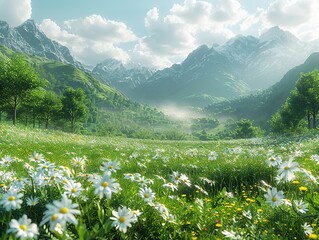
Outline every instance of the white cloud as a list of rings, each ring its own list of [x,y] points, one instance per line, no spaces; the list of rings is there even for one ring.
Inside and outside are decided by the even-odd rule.
[[[0,0],[0,20],[3,20],[9,23],[9,25],[13,26],[14,27],[19,25],[30,18],[32,13],[31,0]]]
[[[122,49],[117,46],[117,44],[134,40],[136,37],[131,30],[128,29],[124,23],[106,20],[100,16],[94,15],[83,19],[71,20],[65,22],[67,29],[63,29],[50,19],[43,20],[39,27],[48,37],[68,47],[75,58],[86,64],[90,64],[94,65],[110,57],[126,62],[129,58],[129,55]]]
[[[168,15],[161,17],[157,8],[153,8],[148,11],[145,18],[145,27],[149,30],[149,34],[140,40],[130,55],[138,55],[142,61],[142,56],[145,56],[145,63],[149,63],[149,56],[157,56],[162,58],[162,61],[156,61],[158,67],[162,68],[170,65],[173,63],[182,61],[189,53],[199,46],[205,44],[210,46],[216,43],[222,44],[231,37],[235,36],[230,28],[241,21],[247,16],[247,12],[245,11],[237,0],[220,0],[217,4],[213,4],[207,1],[193,0],[186,0],[181,4],[174,4],[169,11]],[[139,53],[134,54],[135,50]],[[144,51],[142,55],[141,49]]]
[[[319,38],[319,14],[317,13],[319,8],[319,0],[274,0],[264,9],[259,9],[253,14],[247,17],[240,27],[244,31],[257,25],[259,29],[259,34],[270,28],[274,26],[278,26],[283,29],[291,32],[300,39],[304,41],[310,41]]]
[[[87,39],[102,41],[110,42],[114,44],[123,42],[127,42],[131,41],[136,40],[136,36],[124,23],[110,20],[108,20],[99,15],[92,15],[82,19],[78,19],[65,21],[65,24],[70,32]]]

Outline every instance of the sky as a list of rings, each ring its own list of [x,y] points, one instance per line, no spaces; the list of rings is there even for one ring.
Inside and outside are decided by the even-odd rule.
[[[238,34],[258,36],[265,31],[274,26],[278,26],[282,29],[289,31],[303,41],[311,41],[319,38],[319,17],[317,13],[319,6],[319,0],[157,0],[29,0],[0,0],[0,20],[6,20],[13,28],[28,19],[34,19],[41,30],[50,38],[69,48],[73,56],[85,64],[94,65],[108,58],[115,58],[125,63],[132,62],[159,69],[178,63],[185,59],[189,53],[201,45],[205,44],[210,47],[214,44],[222,44]]]

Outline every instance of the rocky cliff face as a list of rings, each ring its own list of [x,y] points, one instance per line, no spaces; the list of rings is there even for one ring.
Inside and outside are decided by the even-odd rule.
[[[5,21],[0,21],[0,44],[1,44],[15,51],[20,52],[37,55],[39,56],[58,61],[71,64],[79,68],[83,69],[81,63],[75,60],[70,53],[69,49],[54,41],[50,39],[41,31],[39,29],[33,20],[28,20],[22,24],[18,27],[12,28]]]

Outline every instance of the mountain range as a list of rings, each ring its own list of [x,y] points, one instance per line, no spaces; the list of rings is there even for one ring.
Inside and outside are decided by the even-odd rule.
[[[136,64],[125,64],[114,59],[107,59],[96,66],[91,70],[85,70],[101,81],[117,89],[125,95],[137,101],[157,106],[172,102],[178,105],[197,106],[204,107],[210,104],[224,100],[232,99],[252,93],[259,89],[266,89],[281,79],[287,71],[303,62],[313,52],[318,50],[319,42],[304,44],[292,34],[277,27],[273,27],[258,37],[239,35],[231,39],[223,45],[210,47],[204,45],[199,47],[189,54],[186,59],[179,64],[175,64],[168,68],[158,71]],[[83,70],[84,66],[73,57],[68,49],[60,44],[48,38],[37,26],[33,20],[29,20],[19,26],[12,29],[5,21],[0,21],[0,44],[5,46],[15,51],[31,54],[74,65]]]
[[[288,70],[302,63],[310,54],[316,50],[316,44],[304,44],[292,34],[277,27],[273,27],[263,34],[258,38],[251,36],[245,36],[239,35],[231,39],[222,46],[209,47],[205,45],[201,46],[190,54],[181,64],[175,64],[171,67],[154,73],[147,81],[137,87],[130,96],[139,101],[159,105],[167,102],[171,102],[202,107],[217,100],[224,99],[232,99],[269,87],[280,80]]]

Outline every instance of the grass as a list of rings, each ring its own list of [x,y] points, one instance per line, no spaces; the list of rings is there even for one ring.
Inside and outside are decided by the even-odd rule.
[[[8,237],[5,233],[12,218],[18,219],[24,213],[39,226],[40,237],[55,239],[102,239],[106,236],[111,239],[223,239],[232,234],[238,238],[249,239],[304,239],[315,236],[319,232],[316,226],[318,218],[319,200],[318,193],[318,184],[300,171],[296,173],[295,182],[276,182],[277,167],[269,167],[265,161],[272,155],[280,155],[285,163],[294,155],[294,161],[299,163],[300,168],[311,170],[312,176],[317,180],[319,168],[317,163],[310,158],[319,153],[317,134],[295,138],[271,138],[206,142],[186,141],[163,141],[85,136],[47,130],[30,129],[0,124],[0,159],[7,155],[18,159],[8,167],[0,166],[0,185],[7,187],[2,189],[2,197],[10,185],[15,184],[20,176],[29,178],[30,171],[25,168],[25,163],[39,167],[29,160],[34,151],[43,154],[46,160],[58,166],[62,165],[71,169],[71,174],[65,181],[73,180],[81,183],[85,190],[80,197],[70,197],[73,202],[77,202],[81,211],[77,225],[68,224],[61,234],[48,231],[48,225],[40,226],[41,217],[44,213],[46,204],[60,199],[64,191],[64,180],[52,182],[48,180],[47,184],[33,191],[30,182],[26,180],[25,187],[20,190],[24,195],[22,209],[10,211],[11,217],[0,207],[0,234],[3,238]],[[102,176],[101,164],[113,161],[120,162],[120,169],[110,175],[120,184],[122,190],[112,194],[112,199],[100,198],[94,193],[94,183],[89,182],[91,177]],[[124,206],[143,212],[136,222],[124,233],[114,228],[110,219],[112,212]],[[265,194],[269,187],[261,182],[265,182],[283,191],[286,202],[273,209],[266,201]],[[139,193],[144,184],[156,194],[152,204],[145,204]],[[26,205],[25,200],[29,195],[36,195],[40,198],[35,215],[33,208]],[[303,201],[308,204],[308,211],[304,214],[299,212],[291,204],[294,200]],[[175,191],[163,187],[163,183],[173,183],[173,174],[178,172]],[[79,165],[74,165],[72,161],[76,156],[86,159],[85,170]],[[304,233],[304,224],[309,224],[313,235]],[[132,181],[125,179],[124,174],[136,175],[141,174]],[[210,161],[208,157],[212,151],[218,155],[216,160]],[[13,174],[11,178],[3,177],[9,172]],[[300,186],[306,187],[307,191],[299,191]],[[182,181],[182,175],[187,177]],[[186,184],[190,181],[190,187]]]

